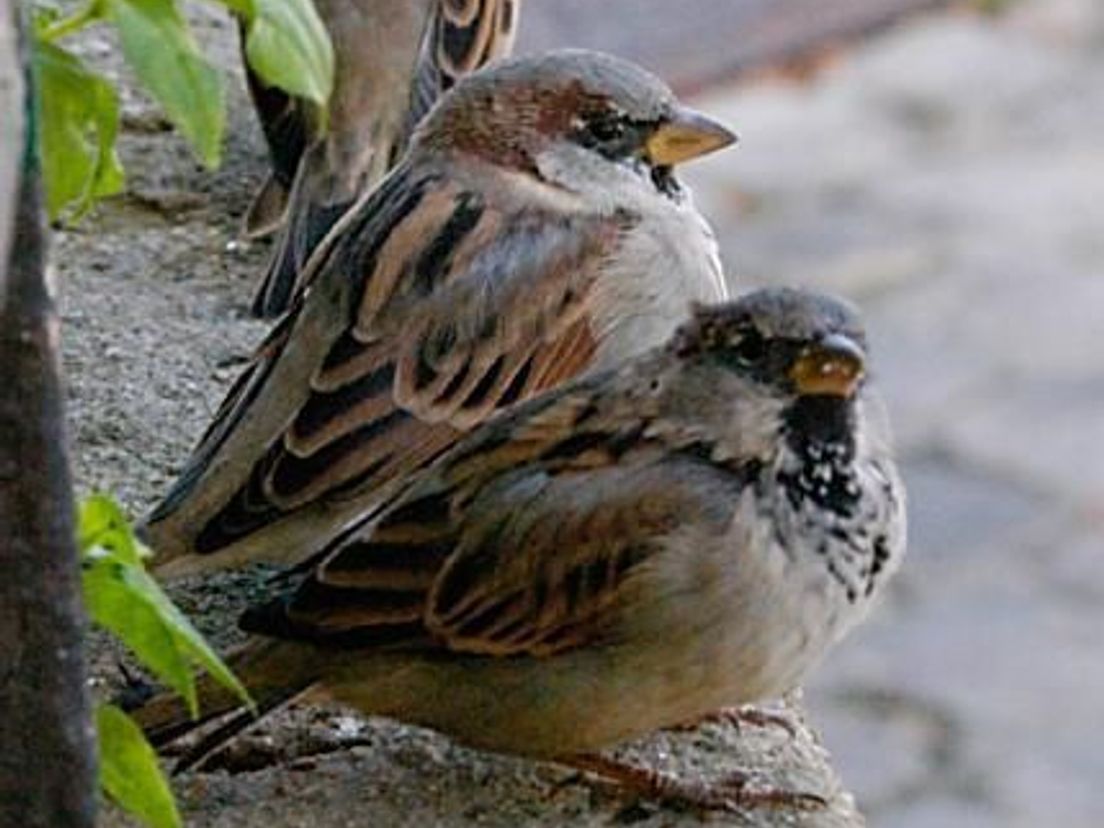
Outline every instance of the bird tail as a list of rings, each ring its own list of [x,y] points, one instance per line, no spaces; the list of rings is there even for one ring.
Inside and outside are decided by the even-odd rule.
[[[255,317],[268,318],[279,316],[289,309],[303,288],[302,277],[304,269],[314,250],[345,211],[354,203],[359,187],[351,185],[349,171],[330,171],[325,152],[325,141],[317,141],[303,156],[286,202],[283,224],[279,229],[267,267],[253,299],[252,312]]]
[[[263,238],[276,232],[284,221],[288,200],[288,191],[277,179],[275,175],[271,173],[256,193],[243,220],[242,235],[248,239]]]
[[[173,692],[160,693],[129,712],[155,748],[161,749],[217,719],[234,712],[227,720],[205,735],[179,759],[173,772],[179,772],[197,764],[261,717],[309,691],[318,681],[321,664],[317,651],[300,643],[257,638],[242,646],[226,659],[228,666],[249,692],[255,706],[247,708],[238,695],[206,674],[197,681],[199,715],[193,718],[185,700]]]

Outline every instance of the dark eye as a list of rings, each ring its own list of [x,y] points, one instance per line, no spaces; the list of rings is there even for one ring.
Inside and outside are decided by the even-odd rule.
[[[586,113],[575,125],[574,138],[581,145],[590,148],[611,159],[619,159],[627,156],[630,152],[634,139],[632,135],[632,122],[618,110],[604,108]]]
[[[761,362],[766,356],[766,343],[762,336],[755,330],[750,330],[745,333],[727,350],[729,355],[734,361],[743,366],[752,366]]]
[[[625,126],[622,120],[612,113],[604,113],[589,120],[586,130],[596,143],[603,144],[612,143],[622,138],[625,132]]]

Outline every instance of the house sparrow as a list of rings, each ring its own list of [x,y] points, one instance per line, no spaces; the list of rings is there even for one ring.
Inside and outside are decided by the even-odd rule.
[[[316,107],[267,85],[247,69],[248,84],[270,148],[273,172],[256,197],[246,217],[246,235],[257,236],[280,230],[267,270],[254,301],[254,314],[269,317],[286,311],[299,272],[315,246],[354,199],[384,176],[404,149],[412,129],[442,93],[460,77],[510,53],[516,32],[521,0],[316,0],[316,5],[333,41],[336,65],[334,90],[328,108],[326,129],[320,128]]]
[[[672,173],[672,166],[728,145],[734,137],[726,128],[680,105],[659,80],[629,62],[592,52],[564,51],[506,62],[468,77],[442,98],[416,132],[409,152],[390,175],[346,215],[314,256],[306,275],[309,287],[273,331],[231,391],[174,487],[146,521],[145,533],[161,575],[171,575],[265,558],[295,563],[382,499],[392,484],[425,464],[492,413],[583,372],[603,369],[665,341],[692,301],[722,300],[727,295],[712,232]]]
[[[367,712],[433,728],[476,748],[572,764],[631,782],[642,776],[592,752],[652,731],[695,720],[719,708],[773,697],[791,688],[866,612],[902,560],[905,543],[905,497],[890,451],[884,413],[865,380],[866,342],[852,308],[824,295],[770,288],[721,305],[699,306],[665,346],[604,372],[571,381],[486,422],[438,459],[377,516],[353,525],[323,551],[299,585],[244,614],[242,628],[258,635],[230,660],[262,709],[310,690]],[[161,742],[192,726],[184,703],[166,693],[138,712],[139,722]],[[224,713],[238,701],[208,680],[202,692],[204,715]]]

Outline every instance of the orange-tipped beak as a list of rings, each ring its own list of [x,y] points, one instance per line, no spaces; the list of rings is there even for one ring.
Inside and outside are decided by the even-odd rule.
[[[862,348],[846,336],[834,334],[811,346],[800,355],[790,370],[790,376],[799,394],[804,396],[829,395],[847,398],[853,395],[864,374],[865,356]]]

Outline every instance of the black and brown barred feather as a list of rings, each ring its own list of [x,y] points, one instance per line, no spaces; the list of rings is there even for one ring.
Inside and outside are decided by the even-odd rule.
[[[321,129],[322,120],[309,104],[266,86],[249,71],[250,87],[269,144],[273,165],[272,181],[263,187],[246,221],[252,236],[282,226],[271,261],[254,300],[254,314],[269,317],[284,312],[301,288],[300,276],[315,248],[355,200],[401,158],[414,129],[438,98],[463,76],[512,51],[521,0],[402,0],[402,9],[389,8],[396,0],[324,0],[318,8],[333,35],[337,54],[337,85],[328,131]],[[353,35],[342,37],[342,29],[363,26],[374,17],[402,17],[409,25],[380,19],[375,28],[389,33],[372,41],[380,54],[374,54]],[[410,63],[401,83],[394,83],[396,66],[403,66]],[[349,152],[349,142],[369,140],[370,144]],[[408,41],[408,55],[400,47]]]
[[[306,276],[310,289],[279,324],[226,399],[177,484],[149,518],[145,530],[162,563],[193,554],[214,555],[304,509],[343,509],[434,459],[468,429],[503,408],[586,370],[596,353],[588,322],[588,297],[602,270],[602,262],[631,222],[626,218],[527,210],[507,223],[494,195],[471,192],[430,172],[417,174],[402,165],[342,223],[342,231],[324,246]],[[308,301],[314,290],[333,292],[336,318],[325,317],[326,297]],[[239,453],[252,467],[234,469]]]
[[[608,617],[666,536],[684,521],[723,526],[747,477],[714,463],[699,451],[671,451],[670,438],[647,435],[648,406],[634,407],[640,416],[629,418],[592,392],[610,379],[606,374],[526,403],[458,443],[382,514],[355,524],[318,556],[314,569],[292,593],[248,613],[243,625],[251,632],[341,647],[430,647],[489,655],[549,655],[594,641],[603,635]]]

